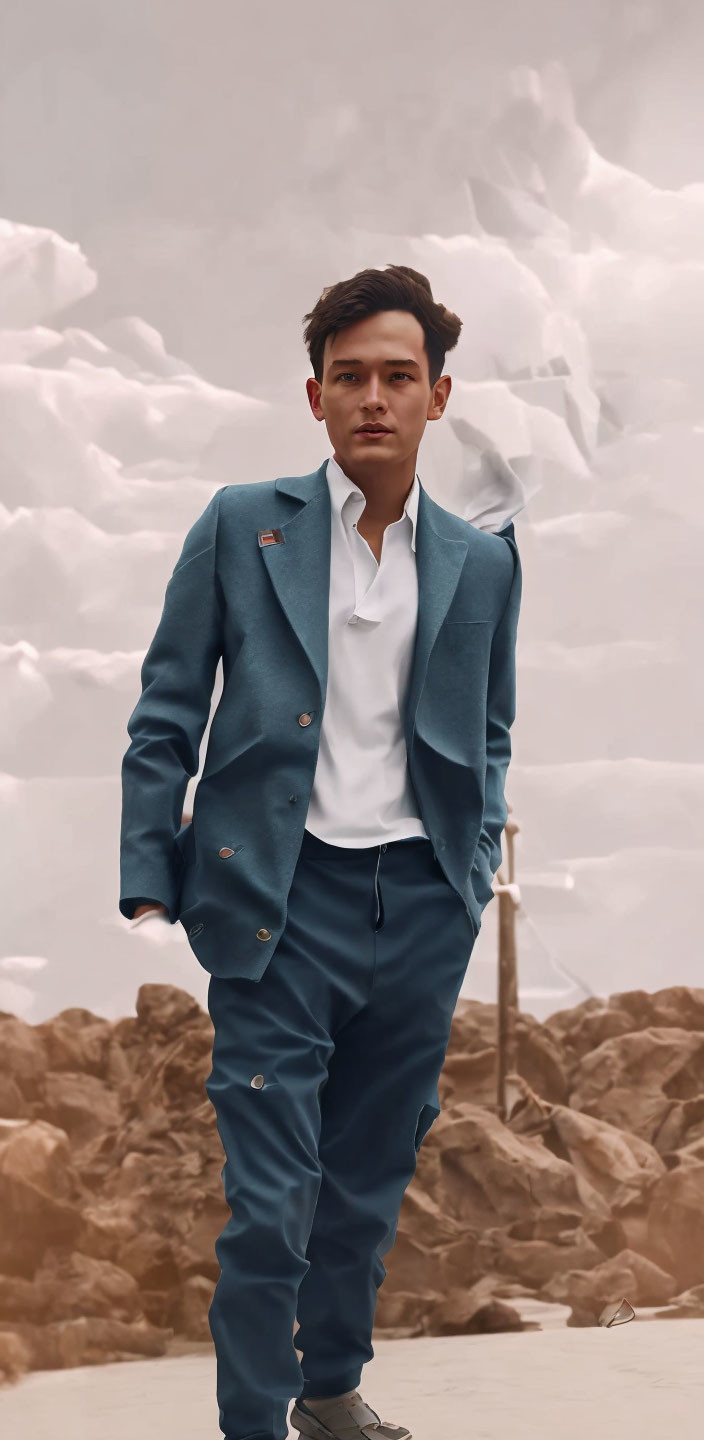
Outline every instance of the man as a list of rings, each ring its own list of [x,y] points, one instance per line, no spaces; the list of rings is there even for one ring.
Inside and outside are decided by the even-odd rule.
[[[304,333],[314,372],[306,387],[313,416],[324,423],[335,453],[312,474],[220,488],[190,531],[167,588],[163,614],[142,668],[142,695],[127,725],[132,741],[124,757],[120,911],[129,919],[154,914],[182,923],[198,960],[210,974],[208,1004],[214,1027],[212,1069],[207,1083],[225,1153],[224,1190],[233,1215],[215,1245],[221,1271],[209,1314],[216,1355],[220,1425],[227,1440],[286,1440],[289,1400],[293,1427],[313,1440],[411,1440],[407,1427],[383,1422],[356,1390],[369,1358],[376,1300],[421,1142],[440,1110],[437,1087],[458,996],[501,856],[505,782],[515,704],[515,651],[522,574],[510,514],[482,531],[435,503],[420,484],[415,461],[426,424],[443,416],[453,382],[440,372],[463,322],[433,299],[428,279],[406,266],[365,271],[322,292]],[[196,774],[219,659],[224,676],[190,824],[180,826],[187,778]]]

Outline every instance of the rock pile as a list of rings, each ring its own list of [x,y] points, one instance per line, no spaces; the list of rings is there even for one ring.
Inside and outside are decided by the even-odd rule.
[[[508,1119],[502,1124],[495,1106],[496,1007],[460,1001],[439,1086],[441,1111],[420,1147],[417,1172],[406,1194],[377,1309],[376,1326],[383,1337],[521,1329],[524,1325],[510,1299],[525,1297],[568,1305],[571,1324],[595,1324],[602,1306],[626,1296],[635,1307],[667,1307],[667,1315],[704,1316],[704,990],[674,987],[651,994],[638,991],[594,999],[540,1023],[526,1013],[515,1018],[516,1060]],[[211,1340],[207,1314],[219,1271],[213,1243],[230,1216],[222,1192],[223,1151],[205,1084],[211,1068],[212,1024],[193,997],[170,985],[142,985],[134,1016],[112,1022],[75,1008],[35,1027],[0,1011],[0,1381],[25,1372],[157,1355]]]

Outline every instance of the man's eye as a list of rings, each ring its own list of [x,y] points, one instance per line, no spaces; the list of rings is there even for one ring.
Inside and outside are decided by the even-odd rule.
[[[341,372],[337,377],[338,380],[342,380],[347,376],[352,375],[352,378],[356,378],[353,372]],[[406,378],[413,379],[413,377],[405,372],[394,372],[391,378],[395,378],[398,374]]]

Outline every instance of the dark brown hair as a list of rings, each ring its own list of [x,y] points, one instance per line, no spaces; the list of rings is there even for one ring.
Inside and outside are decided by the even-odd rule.
[[[400,309],[410,311],[423,326],[431,389],[443,372],[445,354],[457,344],[463,322],[442,304],[434,301],[430,284],[426,276],[407,266],[390,264],[384,270],[368,268],[356,273],[353,277],[325,288],[312,311],[302,318],[309,322],[303,334],[316,380],[322,384],[324,350],[327,337],[368,316],[382,311]]]

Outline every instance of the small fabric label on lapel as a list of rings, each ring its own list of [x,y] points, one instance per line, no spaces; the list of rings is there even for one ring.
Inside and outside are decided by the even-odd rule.
[[[282,532],[279,528],[268,530],[258,530],[258,541],[260,549],[268,545],[285,543],[285,538]]]

